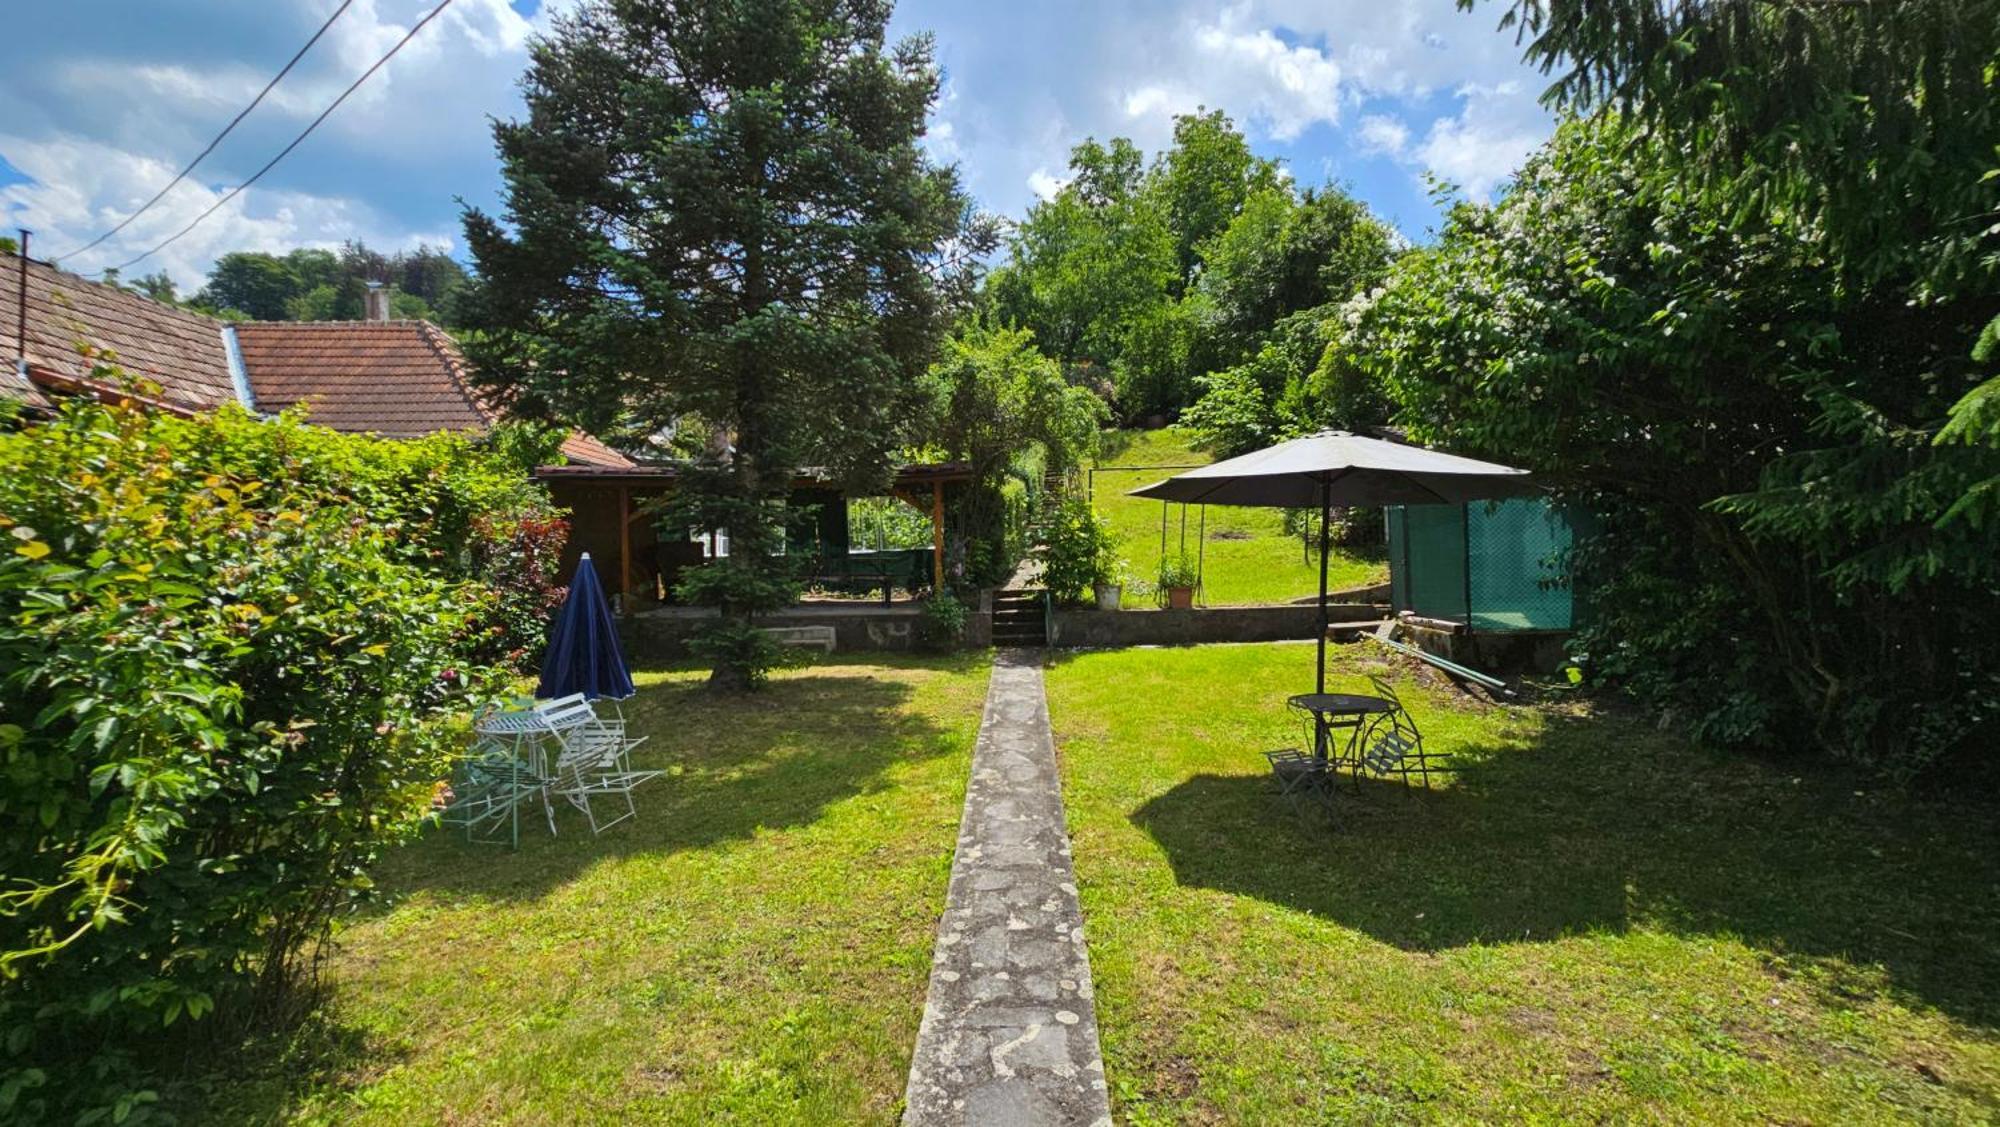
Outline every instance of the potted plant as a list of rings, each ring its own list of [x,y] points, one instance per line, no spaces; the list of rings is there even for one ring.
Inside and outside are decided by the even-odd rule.
[[[1121,559],[1107,552],[1107,558],[1101,564],[1098,576],[1093,586],[1098,609],[1108,611],[1120,610],[1123,589],[1127,580],[1127,564]]]
[[[1126,583],[1126,567],[1123,560],[1114,560],[1098,572],[1098,580],[1090,588],[1098,597],[1098,609],[1118,609],[1118,601],[1124,597],[1124,583]]]
[[[1198,580],[1198,569],[1194,560],[1184,555],[1168,560],[1162,560],[1156,586],[1163,594],[1166,606],[1171,609],[1191,609],[1193,593]]]

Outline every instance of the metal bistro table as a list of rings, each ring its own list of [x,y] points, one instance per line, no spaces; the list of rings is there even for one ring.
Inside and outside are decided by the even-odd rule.
[[[1288,701],[1289,707],[1309,715],[1313,734],[1314,758],[1337,767],[1347,767],[1358,775],[1360,737],[1373,717],[1393,713],[1397,705],[1384,698],[1361,694],[1327,693],[1307,693],[1291,696]],[[1347,736],[1335,755],[1335,731],[1344,731]]]
[[[492,711],[475,719],[473,729],[476,737],[504,755],[506,762],[499,764],[478,760],[473,761],[491,772],[497,767],[505,776],[504,783],[514,791],[504,812],[509,819],[513,844],[518,847],[520,803],[529,799],[529,791],[539,792],[550,829],[554,832],[554,811],[547,790],[551,776],[547,744],[560,739],[560,734],[537,709]]]

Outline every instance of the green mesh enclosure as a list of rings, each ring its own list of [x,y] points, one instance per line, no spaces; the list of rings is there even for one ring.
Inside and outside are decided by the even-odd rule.
[[[1390,509],[1389,537],[1393,595],[1398,610],[1408,609],[1420,615],[1462,623],[1468,621],[1465,511],[1461,506],[1403,506]]]
[[[1516,499],[1498,502],[1394,507],[1387,511],[1392,601],[1396,609],[1489,631],[1570,629],[1573,619],[1573,599],[1566,573],[1572,530],[1562,511],[1538,499]]]

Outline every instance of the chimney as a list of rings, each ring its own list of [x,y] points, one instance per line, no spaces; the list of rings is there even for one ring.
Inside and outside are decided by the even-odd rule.
[[[390,293],[382,282],[368,281],[365,295],[364,320],[371,322],[386,322],[390,320]]]

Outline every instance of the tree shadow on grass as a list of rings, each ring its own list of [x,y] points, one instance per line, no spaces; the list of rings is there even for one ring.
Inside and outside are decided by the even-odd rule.
[[[1326,918],[1407,950],[1432,951],[1465,945],[1547,941],[1565,935],[1642,926],[1681,935],[1733,935],[1769,954],[1775,974],[1802,974],[1851,1000],[1890,988],[1984,1027],[2000,1026],[2000,854],[1994,828],[2000,805],[1990,798],[1941,798],[1886,791],[1812,766],[1802,778],[1765,762],[1720,758],[1612,719],[1562,717],[1523,747],[1466,749],[1457,780],[1431,792],[1407,792],[1400,783],[1341,781],[1336,825],[1294,814],[1261,776],[1202,774],[1139,806],[1131,820],[1161,845],[1180,883],[1248,896]]]
[[[539,803],[522,806],[519,851],[503,843],[469,842],[461,830],[441,828],[385,859],[377,879],[391,900],[421,889],[515,900],[537,898],[605,859],[697,849],[775,829],[801,826],[816,820],[829,805],[882,788],[885,773],[900,764],[963,751],[970,741],[907,708],[916,690],[906,681],[842,671],[838,666],[783,675],[756,695],[711,694],[697,679],[645,684],[623,707],[630,735],[649,737],[632,755],[635,768],[668,772],[636,789],[637,816],[593,836],[582,816],[559,801],[553,838]],[[941,669],[939,662],[912,661],[907,668]],[[612,809],[616,799],[600,800],[599,812]]]
[[[884,672],[897,670],[971,673],[984,664],[983,654],[947,658],[870,655],[780,675],[763,693],[745,696],[713,695],[697,677],[660,682],[641,673],[638,694],[623,705],[630,732],[650,737],[634,754],[635,767],[674,771],[638,789],[639,816],[593,837],[581,815],[564,807],[558,813],[559,836],[550,838],[539,807],[523,811],[521,847],[468,842],[462,831],[440,828],[386,857],[375,876],[383,893],[365,911],[379,915],[416,891],[518,902],[538,898],[606,859],[678,852],[813,822],[829,805],[888,786],[886,775],[897,766],[970,750],[970,728],[953,729],[909,709],[918,686]],[[411,1055],[393,1039],[344,1023],[339,1006],[318,1009],[297,1027],[268,1030],[226,1050],[227,1066],[188,1061],[169,1099],[189,1122],[270,1123],[291,1118],[310,1097],[337,1108],[347,1094]]]
[[[342,1022],[321,1008],[297,1023],[251,1034],[238,1043],[210,1045],[210,1054],[179,1063],[183,1077],[169,1086],[166,1094],[170,1109],[185,1122],[267,1124],[285,1121],[297,1109],[299,1094],[312,1091],[339,1093],[359,1085],[365,1076],[387,1072],[408,1057],[408,1051]]]
[[[1097,468],[1108,468],[1127,453],[1135,443],[1137,436],[1145,432],[1138,429],[1115,428],[1099,432],[1099,447],[1096,457]]]

